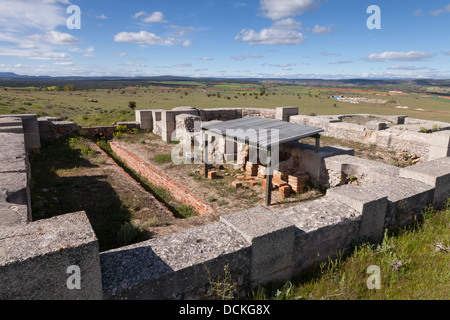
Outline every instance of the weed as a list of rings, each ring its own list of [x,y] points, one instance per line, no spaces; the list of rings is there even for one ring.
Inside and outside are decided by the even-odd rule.
[[[193,206],[181,205],[175,208],[175,214],[177,218],[185,219],[188,218],[195,216],[198,216],[198,214]]]
[[[123,225],[122,225],[117,233],[117,240],[120,245],[124,246],[130,244],[143,232],[143,228],[141,225],[137,225],[137,226],[131,223],[127,223]]]
[[[205,265],[205,268],[207,271],[210,287],[206,295],[207,298],[215,299],[220,300],[232,300],[236,297],[237,291],[237,282],[233,281],[231,273],[229,271],[229,265],[224,265],[224,276],[222,279],[219,275],[216,280],[212,279],[209,269]]]
[[[150,159],[156,163],[160,164],[169,163],[172,161],[172,155],[170,154],[159,154]]]

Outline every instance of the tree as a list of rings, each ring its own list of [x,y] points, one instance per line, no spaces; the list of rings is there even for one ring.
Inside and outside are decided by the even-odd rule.
[[[63,89],[65,91],[74,91],[76,88],[74,84],[68,84],[64,86]]]
[[[134,101],[129,101],[128,106],[130,109],[134,110],[136,107],[136,102]]]
[[[263,83],[261,89],[260,94],[261,96],[265,95],[266,91],[265,85]]]

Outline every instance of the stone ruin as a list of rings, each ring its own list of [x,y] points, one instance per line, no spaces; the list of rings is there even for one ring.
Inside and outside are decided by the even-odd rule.
[[[286,281],[309,270],[312,266],[349,251],[357,244],[365,241],[380,242],[386,230],[392,230],[412,223],[418,219],[422,210],[431,205],[438,209],[444,207],[450,194],[450,130],[449,123],[434,123],[402,116],[392,117],[375,116],[385,120],[360,125],[341,122],[350,115],[313,117],[298,115],[298,108],[256,109],[198,109],[183,107],[170,110],[136,110],[136,122],[122,124],[159,135],[168,143],[173,137],[191,146],[195,122],[223,121],[252,116],[257,116],[320,127],[325,130],[324,135],[411,152],[419,157],[422,163],[403,168],[355,157],[352,149],[334,147],[322,147],[316,154],[313,147],[300,143],[289,144],[282,152],[286,153],[289,165],[307,173],[314,183],[329,186],[326,195],[320,199],[273,211],[263,207],[257,207],[221,217],[218,222],[100,253],[97,238],[84,212],[71,213],[45,220],[32,221],[30,199],[30,166],[27,154],[39,151],[41,140],[52,139],[62,135],[83,132],[91,137],[110,136],[114,130],[110,127],[82,128],[72,122],[63,122],[56,118],[39,118],[35,115],[18,115],[0,116],[0,226],[0,299],[204,299],[210,279],[222,275],[226,266],[236,282],[241,296],[256,286],[272,281]],[[81,288],[70,288],[71,266],[77,266],[81,276]],[[431,133],[419,132],[418,127],[435,127],[437,124],[442,131]],[[218,141],[216,149],[237,157],[239,150],[222,150]],[[350,183],[357,178],[358,185]]]

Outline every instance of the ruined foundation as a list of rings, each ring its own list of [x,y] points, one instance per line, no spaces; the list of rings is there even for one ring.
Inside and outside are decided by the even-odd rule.
[[[309,117],[298,115],[296,108],[203,110],[184,107],[171,110],[137,110],[136,122],[129,123],[143,130],[159,134],[164,141],[171,141],[175,129],[187,129],[177,133],[179,140],[191,144],[193,120],[208,121],[222,121],[255,115],[325,128],[325,135],[369,143],[375,143],[392,148],[405,148],[423,158],[423,163],[402,169],[382,163],[354,157],[352,151],[339,148],[321,148],[317,154],[299,142],[288,146],[282,151],[287,153],[290,165],[307,172],[314,181],[330,187],[323,198],[273,212],[264,207],[257,207],[221,217],[218,222],[124,247],[100,253],[96,237],[84,213],[80,212],[40,221],[32,222],[29,189],[29,166],[27,152],[38,152],[40,139],[51,139],[64,134],[77,134],[81,129],[93,135],[107,136],[110,129],[82,129],[73,123],[50,118],[38,119],[33,115],[0,117],[0,143],[2,150],[0,176],[0,299],[204,299],[211,278],[223,275],[225,265],[239,286],[242,296],[257,285],[272,281],[286,281],[306,271],[315,264],[325,261],[341,252],[349,252],[355,244],[367,241],[377,242],[381,240],[386,229],[391,230],[410,224],[418,219],[422,210],[431,204],[440,209],[450,196],[450,131],[427,134],[411,130],[405,117],[391,118],[391,123],[397,122],[397,128],[373,123],[364,126],[341,123],[339,117]],[[71,275],[67,268],[79,265],[82,280],[80,289],[69,289],[67,283]],[[238,147],[223,152],[234,157],[239,155]]]

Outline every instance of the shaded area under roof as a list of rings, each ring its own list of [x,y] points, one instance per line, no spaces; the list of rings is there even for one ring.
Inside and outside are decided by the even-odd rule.
[[[256,117],[249,117],[219,123],[204,125],[203,130],[209,135],[223,136],[227,139],[239,142],[260,149],[267,150],[275,145],[279,145],[304,138],[318,135],[325,130],[320,128],[291,123],[283,121]]]

